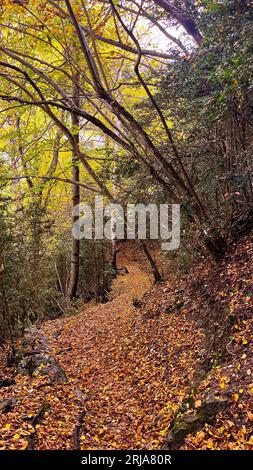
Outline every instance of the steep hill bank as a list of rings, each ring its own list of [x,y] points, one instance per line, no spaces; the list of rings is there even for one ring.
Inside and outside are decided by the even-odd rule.
[[[129,273],[115,280],[110,300],[107,304],[91,305],[77,315],[48,322],[27,333],[25,344],[18,344],[23,356],[17,360],[20,373],[13,378],[14,368],[4,368],[1,375],[3,382],[0,390],[3,411],[0,416],[2,429],[1,449],[74,449],[156,449],[167,445],[187,449],[211,448],[228,449],[252,448],[252,395],[253,389],[252,337],[251,333],[253,237],[247,237],[238,248],[231,247],[231,252],[221,264],[216,266],[206,261],[194,267],[189,275],[179,281],[174,277],[158,286],[151,287],[150,279],[140,253],[131,246],[123,245],[119,256],[120,264],[127,266]],[[208,418],[198,420],[198,414],[208,405]],[[171,443],[166,442],[170,433]],[[9,406],[3,406],[9,398]],[[213,406],[214,401],[222,407]],[[187,427],[190,422],[196,424]]]

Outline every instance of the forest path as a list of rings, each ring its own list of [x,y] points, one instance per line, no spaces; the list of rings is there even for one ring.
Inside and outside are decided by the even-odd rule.
[[[81,435],[82,448],[94,448],[98,449],[113,448],[117,449],[132,448],[136,447],[136,433],[138,438],[145,423],[145,391],[150,379],[150,370],[146,366],[145,358],[146,350],[144,342],[144,351],[132,349],[129,345],[136,330],[136,310],[133,305],[133,299],[141,297],[151,286],[151,278],[148,274],[140,252],[134,248],[123,255],[120,251],[118,258],[118,265],[127,267],[129,273],[125,275],[120,275],[114,280],[110,296],[111,300],[107,303],[88,307],[79,315],[46,323],[44,331],[51,340],[51,344],[55,343],[54,335],[60,325],[62,331],[57,339],[57,349],[65,349],[67,353],[62,353],[58,359],[69,379],[74,382],[74,386],[81,390],[87,397],[85,404],[86,414],[83,420]],[[140,357],[144,362],[141,368]],[[141,338],[136,338],[138,343]]]
[[[52,387],[49,392],[52,409],[38,431],[38,441],[37,448],[53,448],[56,442],[59,449],[73,448],[73,430],[78,423],[78,417],[84,409],[84,414],[79,431],[81,449],[159,449],[164,442],[168,426],[185,393],[192,381],[196,356],[201,338],[196,335],[187,316],[170,315],[162,313],[173,297],[169,284],[152,287],[153,280],[148,271],[144,255],[133,243],[123,244],[118,255],[118,265],[127,267],[129,273],[123,276],[119,275],[112,284],[111,299],[108,303],[88,306],[78,315],[45,323],[42,329],[51,342],[52,349],[70,381],[66,385],[55,384],[55,397],[52,397]],[[149,304],[141,309],[133,307],[133,299],[142,297],[151,287],[151,292],[145,300]],[[187,348],[181,347],[185,341]]]
[[[2,449],[21,449],[30,448],[29,440],[31,435],[35,449],[71,449],[75,448],[104,450],[111,449],[159,449],[164,443],[169,424],[192,383],[202,337],[196,330],[186,311],[179,314],[168,314],[166,309],[176,300],[171,281],[152,288],[152,279],[149,275],[141,252],[131,244],[124,246],[118,256],[118,264],[127,267],[129,273],[114,280],[110,300],[107,304],[88,305],[79,314],[46,322],[38,327],[38,332],[49,345],[49,355],[55,358],[66,373],[68,381],[64,383],[51,383],[50,378],[42,370],[30,377],[19,374],[15,379],[15,383],[7,389],[0,390],[0,398],[19,397],[17,405],[10,411],[0,416],[3,433]],[[37,414],[45,402],[48,409],[40,418],[36,426],[31,426],[29,419]],[[146,291],[151,291],[143,297],[143,306],[137,309],[133,304],[133,298],[141,298]]]
[[[151,283],[140,254],[124,246],[125,257],[119,256],[119,264],[128,266],[129,274],[117,278],[113,284],[110,301],[106,304],[88,305],[79,314],[47,322],[34,329],[40,340],[33,342],[33,351],[24,356],[24,337],[16,345],[23,358],[35,357],[42,341],[50,359],[55,359],[65,371],[68,380],[63,382],[51,377],[45,369],[37,369],[28,375],[16,374],[15,368],[2,367],[0,378],[11,383],[0,387],[0,405],[7,408],[0,415],[0,449],[70,449],[93,450],[141,449],[148,450],[159,449],[165,443],[169,428],[184,400],[193,398],[192,390],[196,387],[196,379],[202,378],[196,394],[194,408],[198,408],[210,397],[231,397],[228,407],[216,417],[216,421],[196,434],[187,437],[182,449],[252,449],[252,377],[252,303],[249,294],[252,290],[252,274],[253,240],[239,247],[229,262],[227,272],[224,266],[217,268],[215,280],[212,268],[199,269],[196,276],[180,281],[171,274],[169,281],[150,287]],[[240,326],[235,324],[233,350],[225,362],[211,368],[203,379],[203,374],[210,351],[206,330],[201,327],[199,319],[210,318],[214,298],[220,300],[217,292],[233,303],[236,294],[237,310],[243,319]],[[243,294],[230,290],[236,279],[245,281]],[[133,298],[143,296],[140,309],[133,306]],[[205,310],[206,289],[207,285],[210,302]],[[199,295],[192,295],[193,284]],[[211,316],[212,322],[221,316],[218,310],[219,317]],[[188,292],[187,285],[190,281],[191,287]]]

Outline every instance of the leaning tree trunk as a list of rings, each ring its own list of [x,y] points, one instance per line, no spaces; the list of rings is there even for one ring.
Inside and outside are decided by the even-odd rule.
[[[155,283],[161,282],[163,280],[161,275],[155,262],[148,249],[146,244],[141,240],[140,241],[140,245],[151,267],[154,278]]]
[[[175,6],[171,1],[167,0],[154,0],[154,2],[162,8],[177,21],[194,40],[199,46],[200,46],[203,40],[203,37],[197,26],[196,22],[188,15],[184,12]]]
[[[116,276],[117,270],[117,215],[115,211],[115,209],[112,213],[111,222],[111,266]],[[118,175],[119,177],[118,168],[118,158],[119,146],[117,142],[115,142],[114,145],[114,162],[112,179],[113,187],[113,196],[115,200],[117,199],[117,195]],[[119,130],[120,128],[120,123],[119,119],[117,119],[117,124]]]
[[[70,300],[76,297],[79,277],[80,259],[80,241],[72,236],[71,259],[70,277],[69,280],[67,295]],[[79,158],[73,150],[72,155],[72,180],[79,184],[80,179]],[[72,114],[72,126],[74,130],[73,134],[76,142],[77,146],[79,146],[79,118],[76,114]],[[80,186],[77,184],[72,184],[72,207],[74,207],[80,203]],[[75,85],[74,96],[75,104],[79,107],[79,88],[78,84]],[[79,219],[79,215],[72,215],[72,225]]]
[[[117,219],[115,214],[113,211],[111,219],[111,267],[114,273],[116,274],[117,270],[117,255],[116,257],[117,249],[117,235],[116,231],[117,225]],[[115,167],[113,172],[117,171]]]

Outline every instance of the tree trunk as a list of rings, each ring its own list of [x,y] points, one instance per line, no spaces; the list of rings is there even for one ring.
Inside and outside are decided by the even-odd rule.
[[[203,38],[194,21],[188,16],[182,12],[177,8],[168,0],[155,0],[153,1],[167,12],[174,18],[177,20],[177,21],[194,40],[198,45],[201,45]]]
[[[117,255],[116,257],[117,249],[117,235],[116,231],[117,227],[117,217],[115,211],[113,211],[111,219],[111,266],[116,276],[117,270]],[[117,195],[118,173],[118,158],[119,146],[117,142],[115,142],[114,145],[114,162],[112,179],[113,187],[113,196],[115,200],[117,199]],[[118,118],[117,120],[117,125],[119,129],[121,124]]]
[[[111,231],[112,235],[111,244],[111,266],[114,273],[118,272],[117,271],[117,258],[116,254],[117,250],[117,246],[116,227],[116,223],[114,219],[114,217],[112,217],[112,226]]]
[[[80,240],[76,239],[72,236],[71,259],[70,275],[67,295],[70,300],[76,297],[79,277],[80,257]],[[74,151],[72,153],[72,180],[78,183],[80,182],[80,176],[79,161],[78,157]],[[76,114],[72,114],[72,126],[74,130],[73,133],[77,146],[79,146],[79,119]],[[72,208],[80,203],[80,187],[77,183],[76,185],[72,184]],[[79,106],[79,85],[75,85],[74,96],[75,104]],[[74,215],[76,216],[72,216],[72,225],[79,219],[79,215]]]
[[[147,247],[145,243],[141,240],[140,241],[140,245],[147,259],[150,264],[152,271],[154,277],[155,283],[161,282],[163,280],[161,275],[156,264]]]

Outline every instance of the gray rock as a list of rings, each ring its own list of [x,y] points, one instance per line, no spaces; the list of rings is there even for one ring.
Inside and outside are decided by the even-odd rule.
[[[200,430],[204,427],[205,423],[209,423],[218,413],[224,409],[228,401],[228,398],[222,398],[208,397],[202,404],[200,408],[197,412],[188,411],[179,417],[174,421],[172,425],[169,433],[167,437],[167,448],[173,450],[171,449],[176,449],[182,444],[184,440],[187,435],[195,433]]]
[[[15,398],[8,398],[0,401],[0,414],[3,413],[7,413],[16,405],[17,401]]]
[[[189,434],[196,432],[202,428],[203,423],[201,419],[196,415],[185,415],[175,423],[172,429],[167,438],[167,442],[170,448],[177,448],[183,441],[185,437]]]
[[[25,334],[23,340],[23,348],[33,350],[35,346],[35,342],[36,344],[36,348],[39,348],[41,352],[42,351],[48,352],[50,350],[50,346],[48,341],[46,337],[43,336],[39,330],[35,327],[30,327],[25,329]]]
[[[223,398],[208,397],[203,403],[198,413],[202,415],[206,418],[215,416],[217,414],[224,409],[228,401],[228,399],[223,397]]]
[[[55,359],[47,355],[38,354],[40,355],[35,355],[25,356],[18,362],[17,369],[18,372],[25,375],[33,376],[36,371],[39,371],[40,375],[45,376],[45,375],[49,377],[51,383],[59,382],[57,383],[63,383],[68,381],[66,374]]]

